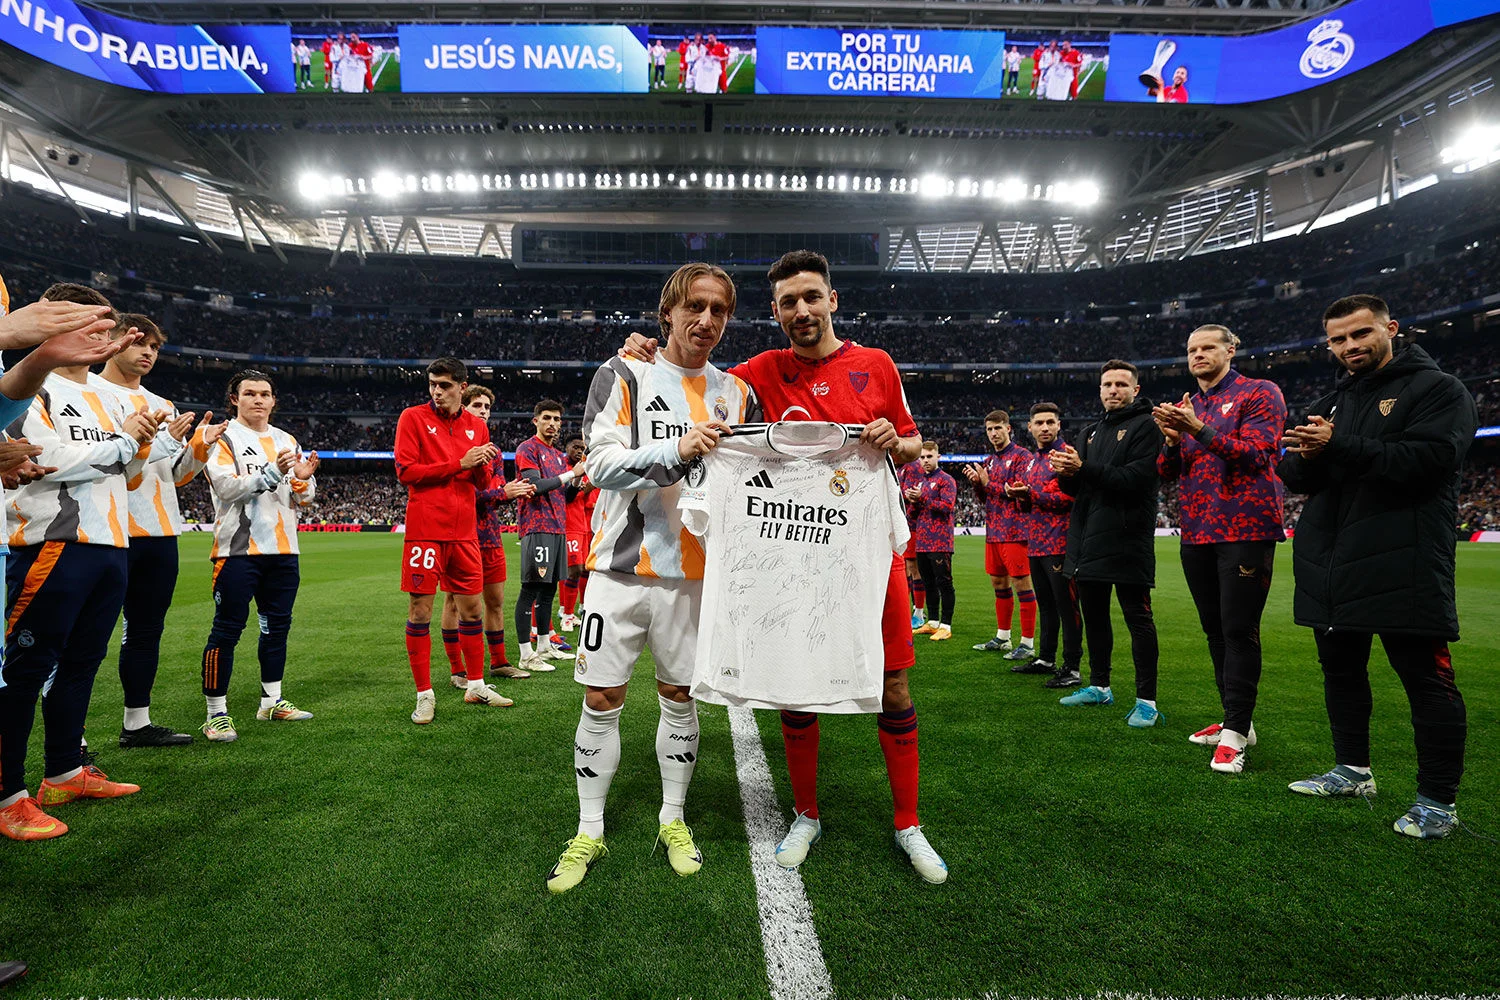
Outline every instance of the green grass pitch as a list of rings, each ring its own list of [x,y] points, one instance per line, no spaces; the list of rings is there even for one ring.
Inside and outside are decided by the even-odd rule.
[[[122,700],[112,653],[96,684],[88,731],[106,772],[144,787],[131,798],[56,807],[73,832],[52,842],[0,844],[8,900],[0,910],[0,958],[29,961],[33,973],[6,996],[456,997],[758,997],[768,990],[725,712],[703,707],[704,748],[687,809],[707,862],[699,876],[679,880],[652,846],[660,788],[652,751],[657,713],[648,673],[633,687],[622,722],[624,757],[607,812],[611,853],[576,891],[552,899],[541,881],[577,822],[570,745],[581,693],[566,671],[503,684],[519,703],[513,710],[465,708],[457,691],[440,686],[437,722],[413,727],[395,536],[305,536],[286,694],[317,717],[299,725],[255,722],[254,627],[242,643],[229,704],[242,732],[238,744],[154,751],[116,749]],[[1500,856],[1493,844],[1461,832],[1441,844],[1399,838],[1389,827],[1414,796],[1414,758],[1406,698],[1377,651],[1374,761],[1381,794],[1373,803],[1305,800],[1284,787],[1330,764],[1329,736],[1310,635],[1290,623],[1290,549],[1283,547],[1265,619],[1266,667],[1257,725],[1261,739],[1243,776],[1215,775],[1185,735],[1219,717],[1205,649],[1177,564],[1175,540],[1161,539],[1155,610],[1162,639],[1161,728],[1139,732],[1123,725],[1129,698],[1108,709],[1062,709],[1036,678],[1011,675],[998,658],[968,650],[994,627],[978,538],[959,541],[957,637],[944,645],[920,640],[912,687],[922,725],[922,821],[953,872],[945,887],[921,884],[892,844],[889,795],[872,719],[824,718],[821,803],[826,835],[801,869],[830,974],[839,997],[1079,996],[1108,991],[1192,996],[1489,993],[1500,980],[1493,921]],[[1463,640],[1453,652],[1472,727],[1460,816],[1480,833],[1500,834],[1495,724],[1500,710],[1500,546],[1462,545],[1459,557]],[[206,536],[187,536],[153,709],[156,721],[192,730],[202,719],[197,662],[210,617]],[[761,712],[760,726],[782,807],[791,812],[777,720]],[[33,790],[42,768],[39,726],[29,762]],[[1129,691],[1133,670],[1117,660],[1117,690]]]
[[[1102,101],[1104,97],[1106,69],[1102,61],[1092,60],[1082,69],[1078,101]],[[1007,93],[1001,96],[1010,99],[1037,100],[1036,95],[1031,89],[1034,61],[1028,56],[1023,58],[1017,78],[1020,93]]]

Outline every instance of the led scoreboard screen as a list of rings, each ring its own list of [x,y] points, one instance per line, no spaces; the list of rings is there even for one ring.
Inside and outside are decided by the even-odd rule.
[[[1434,31],[1500,13],[1500,0],[1356,0],[1292,25],[1245,36],[1111,34],[1017,29],[1009,31],[699,25],[375,24],[313,25],[154,24],[120,17],[67,0],[0,0],[0,43],[72,72],[121,87],[170,94],[316,92],[679,94],[692,99],[720,94],[1232,104],[1282,97],[1348,76],[1381,62]]]

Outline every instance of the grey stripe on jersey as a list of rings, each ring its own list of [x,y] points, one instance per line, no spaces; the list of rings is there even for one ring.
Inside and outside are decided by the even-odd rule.
[[[44,534],[48,540],[74,541],[78,539],[81,520],[81,507],[68,491],[67,484],[59,484],[55,487],[57,494],[58,512]]]
[[[611,555],[610,571],[633,575],[640,560],[640,554],[644,541],[645,517],[639,505],[639,498],[632,495],[625,514],[625,525],[616,540],[614,551]]]
[[[592,442],[588,440],[597,415],[607,405],[614,388],[614,381],[617,377],[625,382],[631,410],[630,429],[630,450],[639,448],[639,431],[637,415],[639,388],[635,375],[623,361],[617,357],[611,359],[597,371],[591,384],[586,405],[583,426],[586,447],[592,447]]]

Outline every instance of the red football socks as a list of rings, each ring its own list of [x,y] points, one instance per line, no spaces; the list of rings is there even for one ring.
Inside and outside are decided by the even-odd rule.
[[[430,623],[406,622],[406,646],[410,665],[417,692],[431,690],[430,667]]]
[[[781,721],[790,782],[792,786],[795,811],[814,819],[818,818],[817,797],[817,776],[819,732],[817,715],[810,713],[781,711]]]
[[[917,814],[919,763],[917,720],[914,706],[899,712],[882,712],[877,717],[880,744],[884,755],[893,796],[895,828],[900,830],[919,825]]]

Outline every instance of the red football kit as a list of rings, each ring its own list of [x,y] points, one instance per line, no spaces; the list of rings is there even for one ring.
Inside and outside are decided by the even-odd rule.
[[[593,512],[597,502],[598,490],[590,488],[585,492],[579,492],[566,501],[566,538],[567,560],[569,567],[581,566],[585,560],[591,537],[591,524]],[[576,482],[580,486],[588,484],[586,475]]]
[[[818,360],[802,358],[789,348],[767,351],[730,370],[757,392],[766,420],[818,420],[849,424],[868,423],[880,418],[889,420],[903,439],[918,434],[895,364],[886,352],[845,341],[831,354]],[[902,711],[881,712],[877,718],[880,741],[893,794],[896,829],[903,830],[917,825],[918,761],[917,719],[914,705]],[[819,736],[816,714],[782,712],[782,727],[795,808],[800,813],[817,819],[817,760]],[[886,672],[908,669],[914,662],[908,587],[901,553],[893,554],[882,620]]]
[[[398,419],[395,446],[395,465],[398,480],[408,487],[405,544],[402,567],[402,591],[417,594],[434,594],[439,588],[454,594],[479,594],[482,588],[482,571],[477,535],[476,492],[490,485],[490,470],[485,462],[464,471],[460,462],[469,449],[489,443],[487,425],[462,407],[456,416],[446,416],[431,402],[407,408]]]

